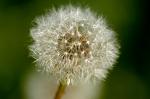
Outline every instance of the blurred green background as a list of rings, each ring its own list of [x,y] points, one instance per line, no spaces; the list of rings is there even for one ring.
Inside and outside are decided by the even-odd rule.
[[[107,79],[105,80],[103,90],[100,99],[150,99],[150,54],[150,43],[148,43],[149,36],[148,35],[148,30],[149,28],[147,22],[148,16],[146,15],[147,3],[142,0],[0,0],[0,99],[24,99],[23,84],[26,76],[34,67],[32,63],[33,59],[29,55],[28,46],[31,42],[29,35],[29,31],[33,24],[33,19],[37,16],[44,14],[47,10],[53,7],[57,8],[62,5],[73,4],[83,6],[88,6],[94,11],[98,13],[98,15],[102,15],[106,18],[107,22],[112,29],[117,32],[120,44],[121,44],[121,54],[119,59],[113,70],[109,74]]]

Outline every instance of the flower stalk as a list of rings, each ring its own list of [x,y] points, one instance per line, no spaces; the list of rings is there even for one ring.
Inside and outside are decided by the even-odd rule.
[[[56,92],[55,97],[54,99],[62,99],[63,94],[65,93],[65,88],[66,90],[67,85],[62,83],[61,81],[59,85],[59,86]]]

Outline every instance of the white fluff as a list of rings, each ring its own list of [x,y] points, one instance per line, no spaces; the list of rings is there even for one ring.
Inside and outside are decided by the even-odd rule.
[[[65,7],[61,7],[61,8],[57,10],[53,10],[47,13],[47,14],[36,19],[36,23],[37,25],[31,29],[31,35],[34,41],[30,48],[32,55],[35,59],[38,69],[39,70],[48,74],[56,78],[58,82],[63,80],[64,81],[68,82],[70,84],[77,84],[81,82],[96,82],[103,79],[106,75],[109,69],[111,69],[116,60],[118,56],[118,45],[115,36],[114,32],[106,26],[105,20],[101,17],[97,17],[94,13],[92,13],[90,9],[86,9],[78,7],[71,6],[67,6]],[[67,32],[70,35],[69,38],[74,38],[73,35],[77,36],[75,40],[70,43],[66,37]],[[87,48],[86,45],[81,45],[82,41],[78,41],[81,36],[85,37],[87,46]],[[66,44],[70,44],[69,45],[70,50],[64,51],[66,47]],[[62,37],[64,38],[60,40],[61,44],[57,41]],[[81,46],[82,48],[83,46],[83,52],[80,47],[78,50],[77,48]],[[88,49],[87,54],[83,54],[87,51]],[[73,49],[71,49],[73,45],[74,46]]]

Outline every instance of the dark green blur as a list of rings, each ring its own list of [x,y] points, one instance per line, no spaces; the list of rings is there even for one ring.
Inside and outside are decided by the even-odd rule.
[[[150,99],[150,54],[150,49],[148,41],[148,28],[146,20],[147,16],[145,15],[146,9],[144,1],[136,0],[0,0],[0,99],[24,99],[23,87],[24,79],[29,72],[33,70],[34,66],[32,65],[33,59],[29,57],[29,53],[28,46],[32,41],[29,35],[29,31],[33,24],[33,19],[38,16],[43,14],[49,9],[55,7],[57,8],[62,5],[71,4],[82,6],[87,6],[100,15],[106,18],[107,22],[112,29],[117,32],[119,40],[121,47],[120,51],[121,53],[117,63],[114,68],[109,74],[107,79],[104,82],[104,87],[99,99]]]

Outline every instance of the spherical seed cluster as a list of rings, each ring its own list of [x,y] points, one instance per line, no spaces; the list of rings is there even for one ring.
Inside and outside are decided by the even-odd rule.
[[[85,36],[87,35],[83,35],[79,33],[79,30],[78,32],[74,31],[73,33],[67,33],[63,35],[65,36],[60,36],[58,40],[58,49],[57,47],[59,55],[62,59],[63,60],[75,62],[75,61],[77,58],[79,62],[80,58],[84,58],[85,59],[90,57],[90,45],[87,37]],[[78,63],[77,60],[76,62]],[[76,65],[78,64],[73,64]]]
[[[30,47],[30,49],[32,53],[32,55],[36,60],[37,65],[38,69],[49,74],[49,75],[54,76],[58,81],[64,81],[70,84],[76,84],[82,82],[95,82],[99,80],[102,80],[106,75],[108,71],[112,66],[115,62],[117,57],[118,57],[118,44],[117,44],[114,32],[107,27],[105,22],[103,18],[95,16],[89,9],[81,9],[80,7],[66,6],[68,7],[63,7],[57,10],[54,10],[50,12],[44,16],[41,17],[36,19],[36,21],[37,25],[31,29],[31,35],[34,41],[34,42]]]

